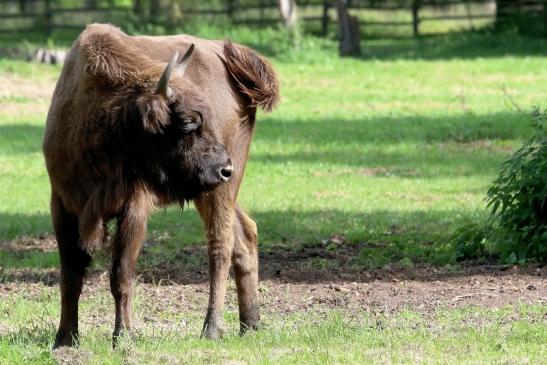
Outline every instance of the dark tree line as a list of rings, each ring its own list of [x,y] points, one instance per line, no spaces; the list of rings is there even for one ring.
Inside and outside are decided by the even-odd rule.
[[[496,0],[496,27],[499,29],[515,29],[524,33],[547,36],[547,0]]]

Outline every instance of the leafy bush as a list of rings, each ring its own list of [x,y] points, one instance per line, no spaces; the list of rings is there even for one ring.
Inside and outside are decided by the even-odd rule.
[[[527,143],[513,154],[504,164],[501,172],[490,188],[487,193],[488,205],[492,208],[493,218],[491,223],[494,230],[490,238],[496,250],[504,262],[515,263],[522,263],[532,260],[543,261],[547,260],[547,115],[547,111],[536,110],[534,114],[534,126],[537,133]]]
[[[473,260],[489,260],[497,257],[502,263],[519,264],[536,261],[543,262],[547,261],[547,110],[541,112],[538,108],[534,113],[534,121],[535,135],[509,158],[503,165],[500,173],[487,192],[487,199],[491,214],[486,220],[478,218],[472,222],[461,225],[452,235],[449,241],[454,261]]]
[[[486,248],[488,241],[489,234],[491,231],[488,224],[480,223],[469,223],[459,227],[454,233],[451,238],[451,242],[453,247],[453,258],[455,261],[476,260],[481,260],[491,255]]]

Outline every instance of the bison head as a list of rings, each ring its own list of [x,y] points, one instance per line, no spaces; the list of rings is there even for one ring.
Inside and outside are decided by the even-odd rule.
[[[189,81],[185,83],[184,74],[190,62],[194,47],[193,43],[181,58],[178,51],[167,65],[153,89],[140,90],[126,101],[122,107],[120,116],[122,120],[118,125],[124,126],[121,135],[125,139],[130,138],[125,144],[129,146],[128,164],[133,166],[133,171],[156,191],[165,195],[167,199],[181,201],[193,198],[202,192],[211,190],[230,179],[233,169],[231,160],[219,136],[219,132],[211,122],[211,112],[208,103],[198,88]],[[173,77],[177,82],[169,84]]]

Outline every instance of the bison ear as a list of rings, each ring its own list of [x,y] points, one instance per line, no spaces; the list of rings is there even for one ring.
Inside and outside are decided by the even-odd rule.
[[[168,104],[163,96],[158,94],[151,95],[145,95],[141,96],[136,99],[136,116],[142,124],[145,131],[149,133],[162,133],[164,128],[167,127],[170,122],[170,110]]]
[[[275,72],[269,61],[255,52],[246,47],[234,44],[227,40],[224,44],[224,51],[226,68],[234,81],[239,92],[245,97],[249,99],[253,107],[259,107],[268,112],[272,111],[276,106],[279,100],[279,83]]]

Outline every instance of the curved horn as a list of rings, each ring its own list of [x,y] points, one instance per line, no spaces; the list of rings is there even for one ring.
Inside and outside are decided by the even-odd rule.
[[[167,65],[161,76],[156,89],[156,93],[160,94],[168,99],[170,97],[172,92],[168,85],[171,75],[173,68],[177,63],[179,57],[179,53],[180,52],[176,51],[171,61]]]
[[[195,47],[194,44],[191,44],[182,57],[179,62],[179,53],[180,52],[176,51],[172,59],[167,65],[159,81],[156,89],[156,93],[160,94],[167,98],[171,97],[172,91],[168,85],[173,70],[179,78],[183,76],[190,61],[190,59]]]
[[[195,47],[193,43],[192,43],[184,54],[182,58],[176,67],[176,72],[179,77],[183,76],[189,63]]]

